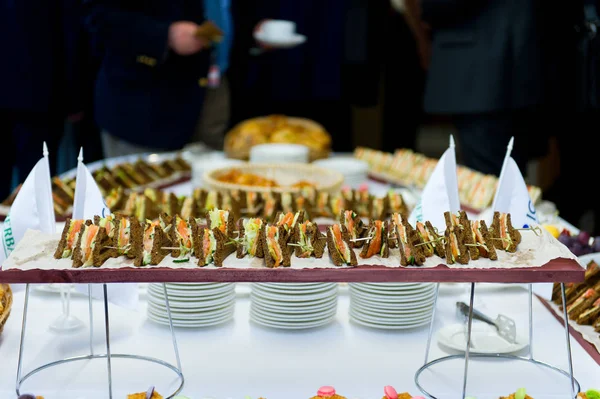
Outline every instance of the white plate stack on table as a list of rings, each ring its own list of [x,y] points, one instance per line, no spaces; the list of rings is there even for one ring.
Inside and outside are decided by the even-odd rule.
[[[343,156],[339,156],[315,161],[312,163],[324,168],[334,170],[340,172],[344,177],[344,185],[352,188],[357,189],[368,181],[369,166],[367,162],[351,157]]]
[[[294,330],[307,329],[327,325],[335,319],[337,311],[338,287],[337,283],[257,283],[252,285],[250,318],[254,323],[271,328]]]
[[[309,160],[310,151],[307,146],[299,144],[292,144],[275,143],[271,144],[262,144],[253,146],[250,150],[250,162],[255,163],[307,163]]]
[[[173,323],[174,327],[184,327],[193,328],[208,327],[225,323],[233,318],[235,307],[235,283],[166,283]],[[150,320],[163,325],[170,325],[164,295],[163,283],[154,283],[148,285],[148,306],[147,315]]]
[[[419,327],[429,323],[432,315],[435,296],[435,284],[431,283],[349,283],[350,293],[350,320],[356,324],[379,329],[407,329]]]

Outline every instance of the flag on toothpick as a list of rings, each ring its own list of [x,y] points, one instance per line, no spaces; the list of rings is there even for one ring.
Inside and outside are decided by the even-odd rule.
[[[83,162],[83,149],[80,149],[77,168],[75,194],[72,217],[74,219],[93,220],[96,215],[103,217],[110,215],[110,210],[106,204],[94,178],[87,167]],[[137,284],[107,284],[108,301],[120,306],[131,309],[136,309],[138,303],[139,297]],[[103,299],[103,293],[102,286],[96,284],[92,286],[92,297],[98,299]],[[76,285],[76,290],[84,294],[88,295],[88,285]]]
[[[35,229],[47,233],[55,233],[56,225],[52,195],[51,179],[47,145],[43,142],[43,156],[36,164],[27,177],[16,197],[4,222],[2,238],[2,250],[0,250],[0,265],[7,258],[28,229]]]
[[[418,221],[429,221],[442,232],[445,228],[444,212],[449,211],[453,213],[460,211],[460,204],[458,191],[455,146],[453,137],[451,134],[449,148],[443,153],[424,188],[420,200],[412,212],[409,218],[409,222],[413,225]]]
[[[503,213],[510,213],[511,217],[512,223],[516,228],[520,228],[526,225],[537,224],[539,223],[535,208],[528,191],[527,185],[517,164],[511,156],[514,141],[514,137],[510,139],[500,175],[492,207],[492,214],[496,211]]]

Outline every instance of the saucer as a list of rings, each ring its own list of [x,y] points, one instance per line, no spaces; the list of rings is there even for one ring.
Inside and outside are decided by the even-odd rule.
[[[482,323],[474,323],[472,326],[472,344],[471,353],[490,354],[502,354],[518,352],[524,349],[528,346],[527,338],[521,336],[517,336],[517,343],[510,343],[499,336],[493,327]],[[466,326],[463,324],[453,324],[444,327],[438,331],[437,338],[439,343],[448,348],[458,351],[464,352],[466,347]]]
[[[263,32],[259,31],[254,34],[255,40],[266,46],[269,46],[275,48],[292,48],[298,46],[306,41],[306,36],[299,34],[294,34],[290,36],[286,37],[274,38],[266,37]]]

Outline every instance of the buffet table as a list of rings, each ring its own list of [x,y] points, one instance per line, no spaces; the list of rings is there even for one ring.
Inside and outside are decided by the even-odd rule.
[[[239,284],[235,320],[229,324],[207,329],[176,329],[186,383],[182,392],[193,399],[210,398],[308,398],[322,385],[334,385],[339,393],[348,397],[368,399],[381,397],[383,386],[392,384],[397,390],[418,394],[413,374],[422,365],[428,331],[427,327],[399,332],[374,330],[351,324],[348,319],[349,300],[343,285],[340,291],[338,315],[334,324],[315,330],[292,332],[266,329],[249,323],[249,284]],[[58,359],[88,353],[88,329],[72,334],[53,334],[47,327],[61,312],[60,295],[32,290],[29,307],[27,350],[24,370]],[[469,394],[479,398],[496,398],[523,385],[534,398],[566,398],[568,393],[564,378],[552,379],[553,375],[528,364],[512,362],[489,364],[482,370],[475,359],[469,371]],[[174,362],[169,329],[147,320],[143,299],[137,312],[111,306],[111,337],[114,351],[149,355]],[[60,366],[26,381],[22,391],[34,391],[48,399],[107,398],[105,361]],[[505,313],[516,320],[518,332],[527,337],[527,291],[516,285],[478,284],[475,308],[489,314]],[[113,364],[115,398],[125,398],[127,393],[143,391],[151,384],[168,391],[173,389],[172,374],[157,366],[116,359]],[[13,313],[0,337],[0,398],[12,398],[14,391],[24,292],[16,292]],[[566,368],[563,328],[538,300],[534,300],[534,333],[536,358]],[[461,389],[463,360],[425,372],[422,379],[440,398],[449,398]],[[434,328],[458,322],[454,305],[457,300],[468,301],[468,284],[442,284]],[[575,374],[584,390],[598,385],[600,366],[572,339],[572,348]],[[95,301],[95,350],[102,351],[104,347],[103,318],[101,301]],[[72,313],[87,321],[88,302],[85,296],[72,296]],[[439,346],[434,338],[430,359],[453,353]]]
[[[516,320],[519,336],[528,337],[530,316],[528,291],[515,283],[574,282],[583,280],[583,269],[572,259],[558,258],[541,267],[521,267],[510,269],[466,269],[442,266],[427,268],[393,268],[382,266],[363,266],[339,269],[299,269],[231,268],[175,269],[166,267],[41,270],[16,270],[8,268],[0,272],[0,280],[9,283],[29,283],[26,348],[22,370],[16,370],[22,326],[25,295],[23,291],[15,293],[13,313],[0,338],[0,397],[14,395],[14,380],[19,381],[21,393],[32,391],[49,399],[62,397],[77,398],[125,397],[127,393],[143,391],[152,384],[163,394],[177,391],[186,375],[182,393],[193,398],[290,397],[311,397],[319,385],[334,385],[339,393],[349,398],[380,398],[384,385],[394,385],[399,392],[420,393],[416,383],[436,398],[455,397],[463,388],[463,373],[469,361],[459,356],[441,363],[429,363],[416,382],[415,373],[423,364],[444,356],[464,354],[440,347],[435,338],[436,330],[445,325],[460,322],[455,309],[456,300],[461,300],[490,315],[505,313]],[[35,289],[40,283],[213,282],[237,282],[236,321],[222,326],[202,329],[177,329],[174,336],[168,327],[156,325],[146,317],[146,301],[136,312],[110,305],[110,346],[106,335],[109,331],[105,284],[105,301],[93,301],[94,332],[86,328],[73,335],[52,333],[47,327],[61,312],[60,295]],[[347,282],[441,282],[432,331],[434,340],[430,342],[430,331],[427,327],[387,332],[360,327],[349,322]],[[249,322],[249,282],[340,282],[342,289],[335,323],[322,328],[297,332],[265,329]],[[496,398],[524,386],[533,398],[570,397],[568,380],[532,363],[482,359],[473,356],[470,361],[467,394],[480,398]],[[570,367],[564,329],[538,299],[534,298],[532,304],[534,350],[515,354],[527,357],[534,352],[536,361],[546,362],[568,371]],[[583,390],[593,387],[600,375],[598,364],[578,343],[572,342],[573,372]],[[75,296],[72,302],[72,313],[87,321],[90,303],[85,296]],[[71,357],[87,357],[91,352],[97,358],[107,357],[96,353],[121,353],[111,362],[86,360],[69,363]],[[132,362],[136,356],[163,359],[180,378],[155,363]],[[167,190],[189,196],[191,183],[179,182]],[[388,185],[369,181],[369,192],[386,192]],[[41,365],[57,366],[50,371],[41,366],[37,374],[26,374]],[[173,340],[175,356],[169,342]],[[64,364],[56,359],[67,359]]]

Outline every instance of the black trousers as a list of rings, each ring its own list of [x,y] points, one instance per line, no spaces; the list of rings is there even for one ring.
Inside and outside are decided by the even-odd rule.
[[[533,146],[544,146],[543,142],[534,142],[540,138],[534,134],[538,112],[531,110],[520,110],[485,114],[471,114],[459,115],[454,118],[455,125],[458,131],[458,143],[460,155],[460,163],[479,172],[499,176],[510,138],[514,136],[514,143],[511,155],[519,167],[523,175],[525,175],[528,160],[537,154],[531,151]]]
[[[2,140],[2,145],[0,159],[0,201],[4,200],[12,191],[13,170],[16,166],[18,183],[22,183],[26,178],[31,170],[43,155],[42,150],[44,140],[47,144],[50,155],[51,175],[56,173],[55,166],[59,141],[64,131],[64,118],[42,113],[0,110],[0,136]]]

